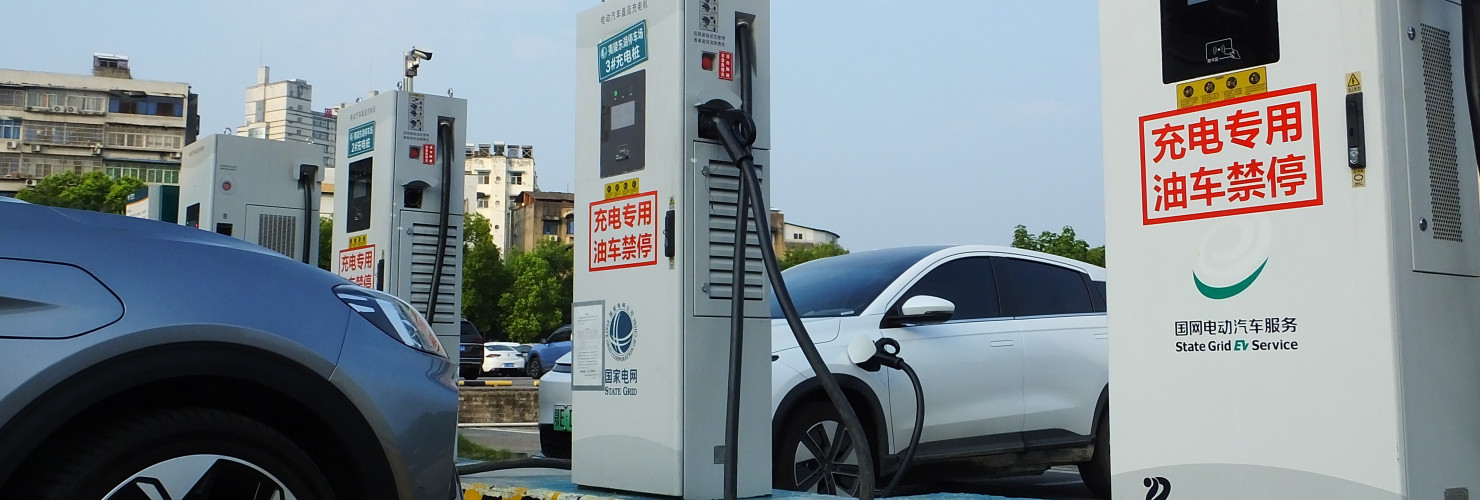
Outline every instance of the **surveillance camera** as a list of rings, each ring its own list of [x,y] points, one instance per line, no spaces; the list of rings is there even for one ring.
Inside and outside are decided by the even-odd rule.
[[[431,60],[433,55],[431,51],[423,49],[418,48],[413,45],[412,55],[420,59],[427,60]]]

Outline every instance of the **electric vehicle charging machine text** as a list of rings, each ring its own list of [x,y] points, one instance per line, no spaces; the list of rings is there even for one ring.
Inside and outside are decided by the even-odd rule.
[[[769,234],[757,239],[753,220],[750,226],[742,281],[732,277],[739,171],[719,142],[699,137],[699,105],[716,99],[741,107],[743,61],[737,60],[737,18],[751,21],[757,53],[750,108],[759,133],[752,150],[763,180],[769,167],[768,3],[764,0],[632,0],[603,3],[578,15],[576,205],[588,237],[577,238],[573,311],[573,481],[580,485],[689,498],[721,498],[731,295],[739,280],[745,299],[738,461],[738,496],[770,494],[770,325],[765,276],[758,245],[769,244]]]
[[[1157,2],[1106,0],[1100,6],[1109,296],[1113,492],[1117,498],[1296,499],[1467,499],[1480,487],[1480,234],[1475,146],[1466,94],[1461,7],[1446,0],[1164,0]]]
[[[316,264],[318,258],[320,195],[323,176],[321,147],[299,142],[278,141],[217,134],[204,137],[184,149],[181,169],[177,220],[182,224],[223,234],[263,246],[305,263]]]
[[[349,106],[340,112],[336,156],[336,179],[333,268],[337,274],[365,287],[384,291],[407,301],[425,316],[431,303],[433,275],[440,275],[431,324],[445,351],[459,344],[461,303],[464,152],[467,100],[426,94],[397,91],[380,93]]]

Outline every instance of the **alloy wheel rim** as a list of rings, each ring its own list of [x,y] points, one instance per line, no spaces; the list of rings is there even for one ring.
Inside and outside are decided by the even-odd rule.
[[[853,494],[857,488],[859,476],[858,456],[851,436],[839,422],[827,420],[812,425],[803,433],[794,453],[793,465],[796,490],[827,494]]]
[[[297,498],[280,479],[258,466],[247,461],[223,455],[199,454],[172,458],[159,462],[133,474],[109,491],[103,500],[131,500],[140,499],[163,500],[182,500],[188,495],[205,495],[201,498],[236,498],[258,500],[293,500]]]

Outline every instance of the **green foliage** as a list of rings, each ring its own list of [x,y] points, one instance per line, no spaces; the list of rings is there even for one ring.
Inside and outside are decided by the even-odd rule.
[[[506,265],[509,273],[513,279],[507,291],[500,297],[499,304],[505,311],[504,332],[515,342],[532,342],[541,335],[561,325],[570,304],[569,300],[561,298],[561,280],[550,272],[551,263],[537,251],[514,254]]]
[[[333,219],[328,217],[321,217],[319,223],[319,242],[318,267],[327,271],[334,271],[330,268],[332,260],[330,255],[334,253],[332,247],[333,223]]]
[[[557,284],[556,303],[561,304],[560,311],[560,321],[556,323],[554,327],[570,323],[570,305],[573,301],[573,264],[574,254],[573,247],[551,240],[547,240],[539,243],[532,252],[544,258],[548,265],[550,275],[556,278]]]
[[[505,320],[505,310],[500,304],[501,297],[509,289],[512,279],[505,268],[498,246],[492,241],[489,219],[475,213],[469,213],[464,220],[463,301],[463,317],[473,323],[488,340],[505,340],[503,324]]]
[[[813,260],[834,256],[849,254],[848,250],[833,242],[812,245],[788,245],[785,254],[778,260],[779,267],[783,270],[796,265]]]
[[[137,178],[127,178],[113,179],[101,171],[94,171],[86,174],[68,172],[45,177],[35,186],[27,188],[17,193],[16,198],[32,203],[43,205],[118,214],[123,213],[129,195],[145,185]]]
[[[1011,247],[1037,251],[1070,258],[1103,267],[1105,263],[1105,246],[1091,248],[1085,241],[1076,238],[1073,228],[1069,226],[1064,226],[1061,233],[1056,233],[1049,231],[1044,231],[1036,237],[1031,235],[1023,225],[1017,225],[1014,230]]]

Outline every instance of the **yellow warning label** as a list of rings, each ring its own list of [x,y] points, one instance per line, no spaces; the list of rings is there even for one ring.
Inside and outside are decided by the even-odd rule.
[[[361,234],[359,235],[351,236],[349,239],[348,248],[356,248],[368,245],[368,234]]]
[[[1346,75],[1346,81],[1347,93],[1349,94],[1362,92],[1361,76],[1361,72],[1353,72]]]
[[[633,195],[640,193],[639,183],[639,179],[634,178],[626,180],[605,184],[604,194],[606,199],[610,199]]]
[[[1266,66],[1176,85],[1178,109],[1213,103],[1245,96],[1263,93],[1268,90]]]

